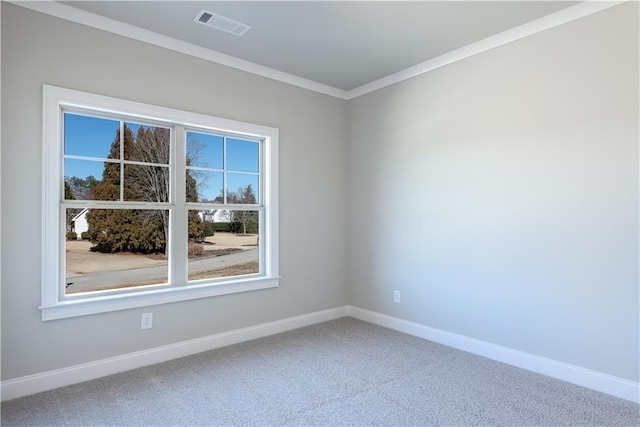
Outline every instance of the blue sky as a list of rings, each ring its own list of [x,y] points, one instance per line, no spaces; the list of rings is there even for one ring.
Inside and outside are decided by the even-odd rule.
[[[64,126],[65,130],[65,137],[64,146],[65,154],[82,156],[107,158],[111,145],[120,129],[120,122],[113,120],[89,117],[66,113],[64,116],[65,120]]]
[[[191,165],[194,166],[216,169],[223,169],[223,142],[224,138],[221,136],[208,134],[197,132],[187,132],[187,153],[192,159]],[[259,166],[259,145],[257,142],[231,138],[227,138],[226,149],[226,158],[227,162],[226,167],[228,170],[252,172],[257,173]],[[200,146],[200,152],[193,156],[189,155]]]
[[[256,196],[258,195],[259,183],[258,175],[242,173],[241,172],[252,172],[257,173],[259,169],[259,146],[257,142],[231,138],[226,138],[226,169],[239,172],[227,172],[227,192],[234,192],[241,186],[252,185]],[[192,166],[210,169],[222,169],[224,160],[224,140],[223,136],[194,132],[187,132],[187,153],[192,155]],[[221,194],[223,182],[223,173],[219,170],[209,170],[205,171],[192,171],[199,183],[200,199],[212,200]],[[193,153],[194,149],[200,152]]]
[[[120,122],[116,120],[92,117],[69,113],[65,113],[64,155],[92,157],[106,159],[120,126]],[[187,134],[187,154],[198,148],[197,154],[193,157],[191,165],[201,168],[212,169],[193,173],[199,181],[200,198],[212,200],[219,195],[222,188],[224,157],[224,137],[190,130]],[[234,138],[226,138],[226,168],[235,172],[227,172],[228,191],[233,192],[240,186],[252,185],[256,195],[258,195],[259,179],[256,174],[259,170],[259,142]],[[86,179],[90,174],[100,181],[104,165],[104,160],[82,160],[65,158],[64,163],[64,175],[69,177],[76,176]],[[134,135],[141,125],[127,122]]]

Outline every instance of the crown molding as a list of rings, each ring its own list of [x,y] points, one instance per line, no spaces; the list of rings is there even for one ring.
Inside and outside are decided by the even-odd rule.
[[[70,21],[144,42],[274,80],[344,100],[350,100],[367,94],[489,50],[547,30],[607,9],[632,0],[588,0],[463,47],[403,70],[347,91],[326,85],[199,46],[79,9],[51,0],[46,1],[4,0],[9,3]]]
[[[452,51],[432,59],[348,91],[347,100],[355,98],[420,75],[461,60],[518,40],[547,30],[629,1],[630,0],[607,1],[598,1],[586,0],[581,3],[529,22]]]
[[[346,91],[277,70],[206,48],[125,23],[108,18],[51,0],[45,1],[30,1],[10,0],[9,3],[66,20],[109,32],[185,54],[264,77],[341,99],[347,99]]]

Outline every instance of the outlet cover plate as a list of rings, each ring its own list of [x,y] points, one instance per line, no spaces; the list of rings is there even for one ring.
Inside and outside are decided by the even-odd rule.
[[[143,313],[141,316],[141,329],[151,329],[153,326],[153,314],[151,313]]]
[[[401,294],[400,290],[394,290],[394,302],[396,303],[400,303],[401,301]]]

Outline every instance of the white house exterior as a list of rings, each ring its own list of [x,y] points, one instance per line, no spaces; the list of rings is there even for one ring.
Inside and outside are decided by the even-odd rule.
[[[211,211],[199,211],[198,213],[200,217],[203,221],[218,223],[227,223],[231,222],[231,212],[227,210],[215,210]]]
[[[81,238],[82,233],[88,231],[88,227],[87,216],[88,208],[84,208],[83,210],[71,219],[71,230],[77,234],[78,239],[82,239]]]

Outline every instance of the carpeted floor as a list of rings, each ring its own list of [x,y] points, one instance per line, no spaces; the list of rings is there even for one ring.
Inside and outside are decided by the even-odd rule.
[[[313,425],[324,426],[347,425],[434,425],[467,426],[471,425],[542,426],[578,425],[640,426],[640,405],[566,383],[350,318],[329,322],[168,362],[2,403],[2,426],[81,426],[104,425],[138,426],[239,425]]]

